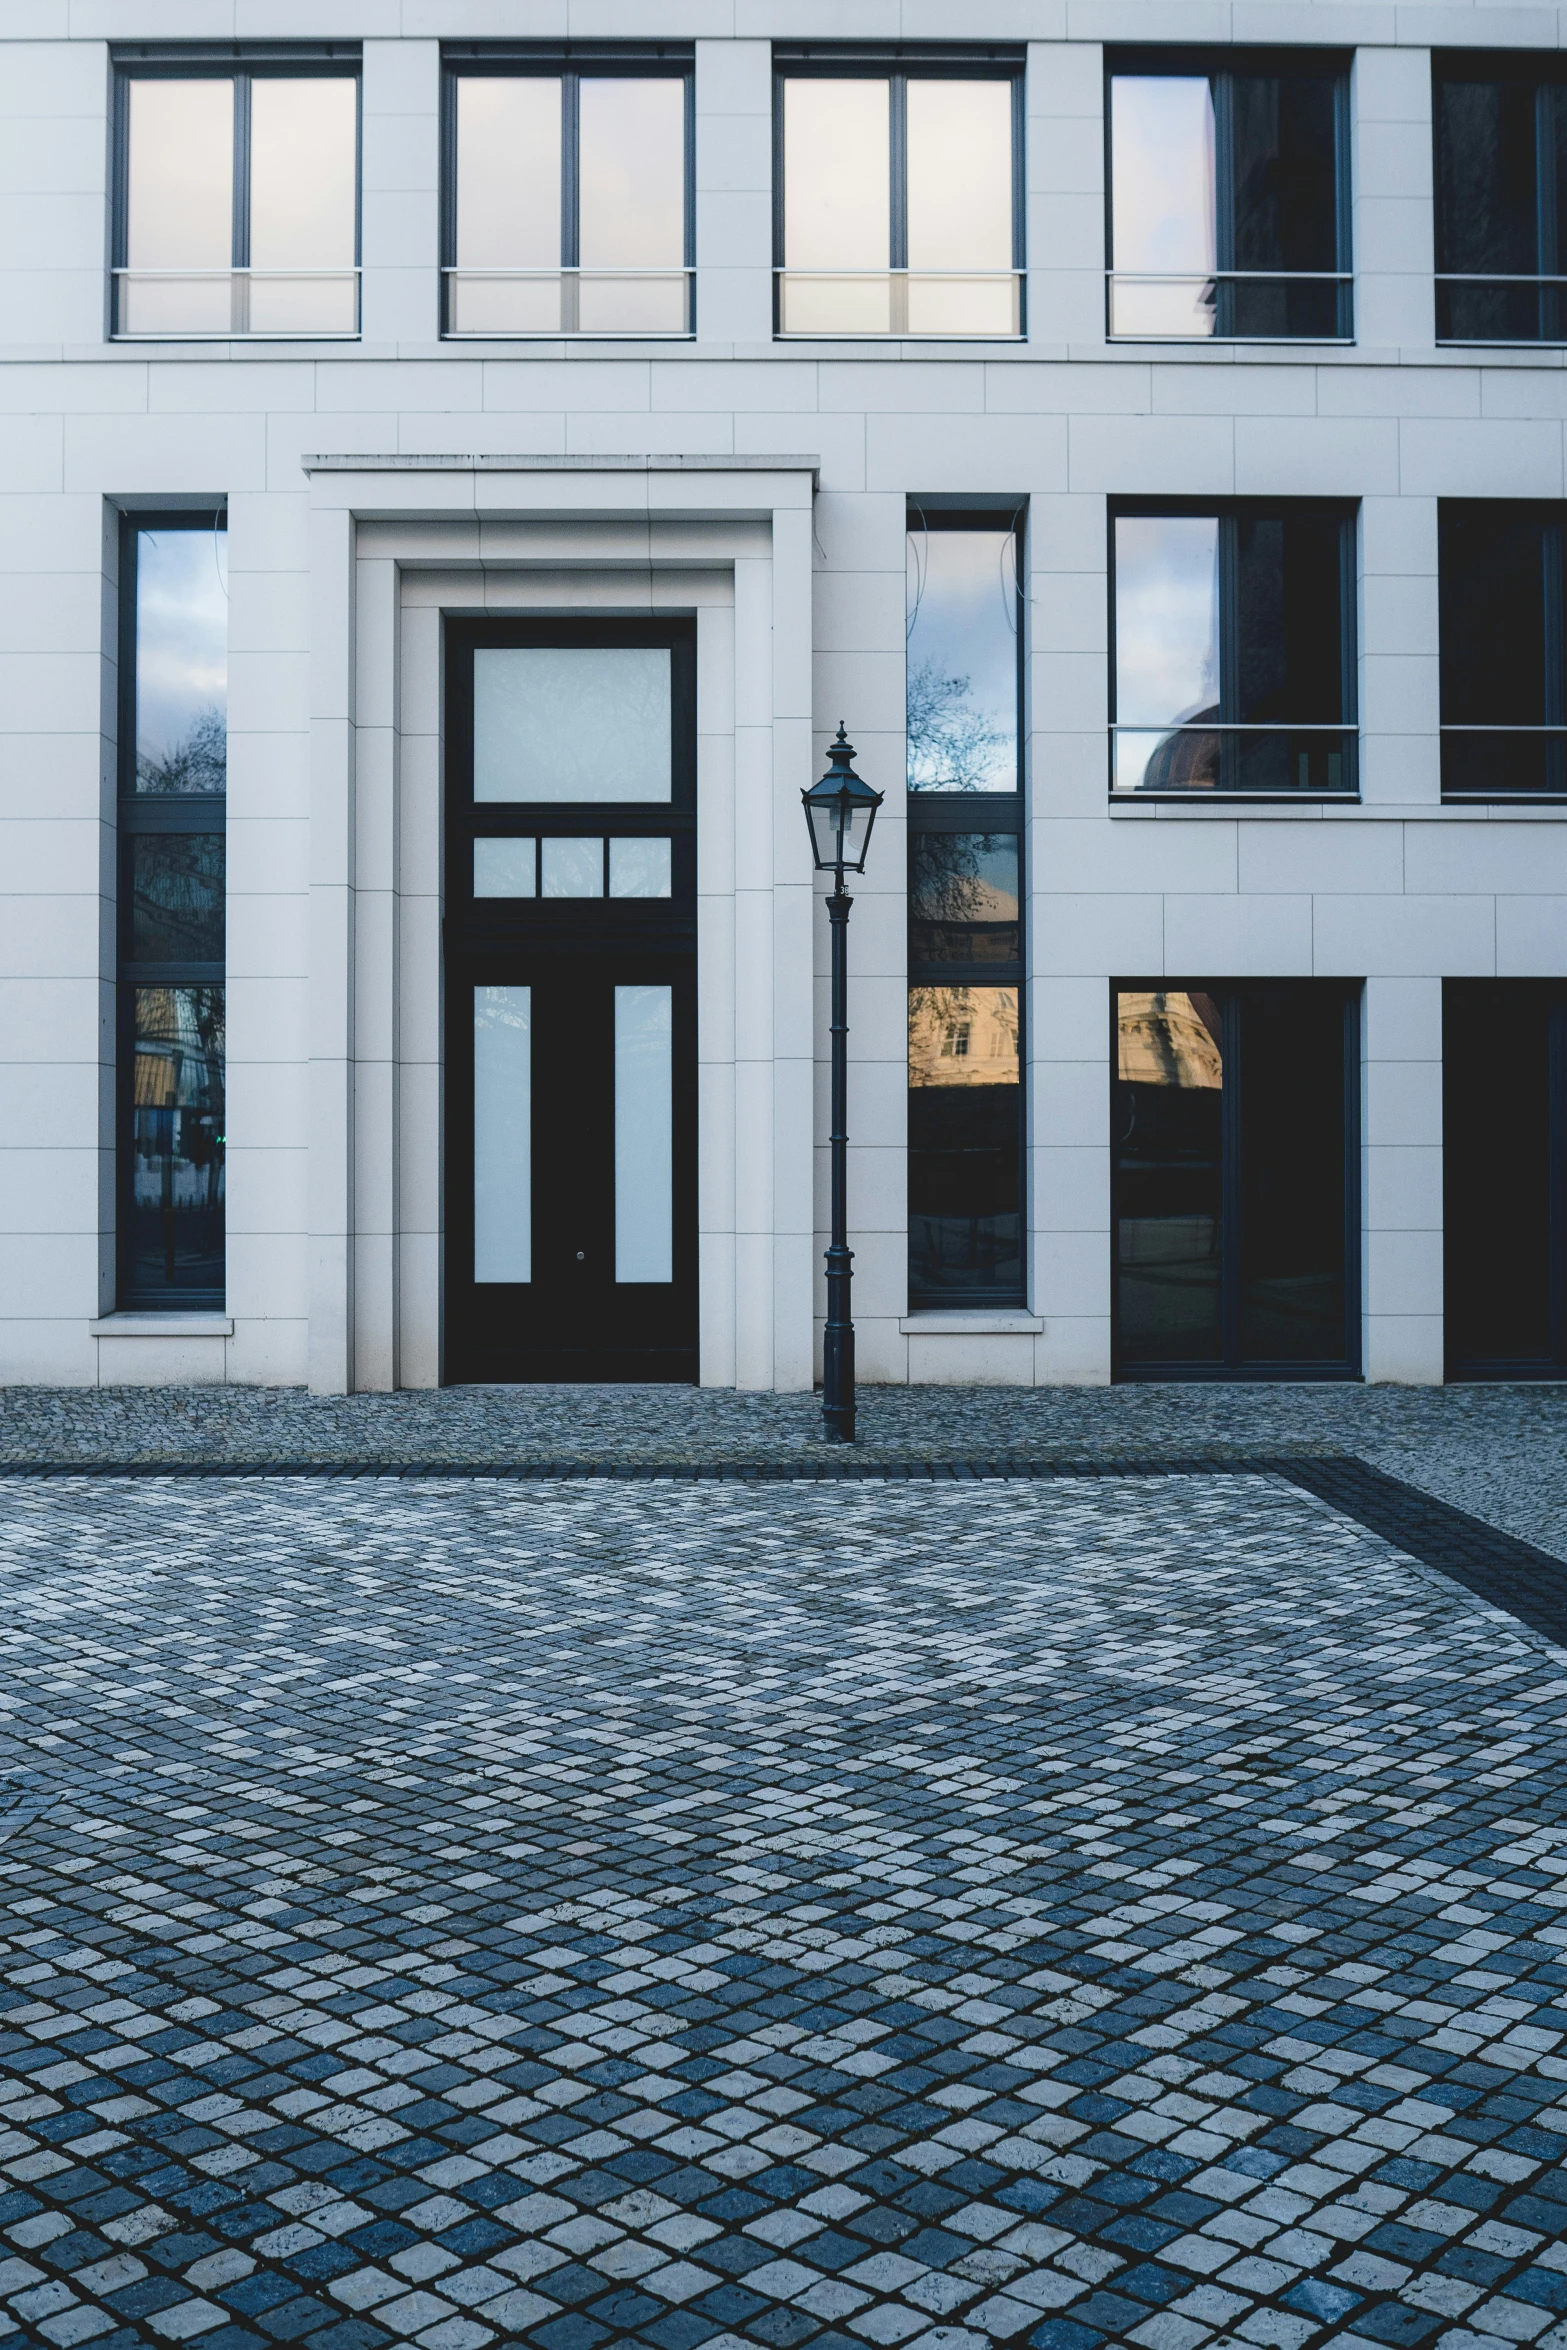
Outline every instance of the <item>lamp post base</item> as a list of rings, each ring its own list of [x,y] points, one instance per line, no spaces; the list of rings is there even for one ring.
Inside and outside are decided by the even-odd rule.
[[[845,1306],[851,1253],[845,1248],[828,1251],[829,1320],[824,1333],[823,1434],[827,1442],[852,1443],[856,1440],[856,1408],[853,1328],[845,1313],[841,1320],[833,1319],[833,1291],[841,1282]],[[841,1257],[842,1263],[834,1264],[834,1257]]]

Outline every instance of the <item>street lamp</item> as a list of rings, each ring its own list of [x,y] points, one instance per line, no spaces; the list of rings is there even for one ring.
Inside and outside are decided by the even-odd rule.
[[[846,1162],[847,928],[852,899],[844,890],[845,871],[863,872],[874,816],[883,798],[852,771],[853,750],[841,721],[837,737],[829,749],[829,773],[802,795],[816,869],[834,874],[834,889],[827,899],[831,944],[831,1240],[826,1256],[828,1298],[824,1345],[823,1419],[825,1438],[836,1443],[855,1440],[854,1338],[850,1310],[851,1253],[846,1240]]]

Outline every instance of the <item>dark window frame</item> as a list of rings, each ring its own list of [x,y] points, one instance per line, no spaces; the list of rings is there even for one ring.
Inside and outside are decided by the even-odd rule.
[[[1435,49],[1432,54],[1432,135],[1434,268],[1437,342],[1465,347],[1521,348],[1567,341],[1567,219],[1560,219],[1548,159],[1559,137],[1567,143],[1567,55],[1551,51],[1475,49]],[[1518,281],[1500,273],[1461,272],[1448,268],[1443,246],[1445,215],[1443,196],[1443,113],[1439,93],[1443,82],[1507,82],[1533,86],[1536,133],[1535,168],[1535,210],[1539,295],[1538,332],[1528,336],[1476,337],[1453,334],[1444,319],[1444,284],[1492,285]]]
[[[1438,506],[1439,676],[1439,728],[1442,752],[1442,796],[1447,802],[1546,805],[1567,799],[1567,500],[1443,499]],[[1496,728],[1448,720],[1445,713],[1450,693],[1449,652],[1456,623],[1450,616],[1446,557],[1449,530],[1458,510],[1479,508],[1537,522],[1542,529],[1542,605],[1544,713],[1539,723],[1499,721]],[[1541,740],[1545,753],[1545,787],[1495,785],[1480,789],[1448,784],[1448,746],[1458,734],[1515,731]]]
[[[1012,269],[1019,277],[1019,324],[1016,336],[945,336],[930,339],[916,334],[865,335],[864,340],[1026,341],[1028,333],[1027,196],[1025,161],[1026,107],[1026,48],[1006,42],[947,46],[914,43],[864,44],[813,42],[774,42],[772,154],[775,337],[793,342],[810,342],[811,334],[782,335],[778,277],[788,269],[785,241],[784,83],[797,79],[884,79],[890,84],[889,193],[889,271],[907,270],[907,169],[906,94],[909,79],[1010,81],[1012,88]]]
[[[1363,1379],[1361,1321],[1363,1309],[1360,1247],[1362,1234],[1360,981],[1124,976],[1110,979],[1108,1000],[1109,1068],[1113,1103],[1119,1068],[1118,998],[1122,992],[1199,992],[1219,996],[1223,1027],[1221,1117],[1221,1359],[1213,1363],[1178,1359],[1128,1363],[1121,1360],[1119,1258],[1120,1192],[1119,1154],[1112,1122],[1110,1159],[1111,1205],[1109,1246],[1112,1319],[1112,1380],[1132,1385],[1178,1379],[1184,1383],[1305,1381],[1347,1383]],[[1344,1222],[1344,1311],[1346,1354],[1341,1360],[1242,1360],[1239,1346],[1244,1219],[1241,1165],[1241,1099],[1244,1086],[1244,1058],[1239,1041],[1241,1003],[1244,993],[1284,984],[1339,993],[1343,1008]]]
[[[909,878],[912,884],[914,840],[933,833],[1015,835],[1018,844],[1019,954],[1015,962],[918,961],[912,951],[912,886],[909,895],[906,990],[931,986],[1016,988],[1018,1025],[1019,1276],[1014,1289],[916,1291],[911,1270],[907,1295],[909,1311],[1026,1311],[1030,1281],[1027,1153],[1029,937],[1027,859],[1026,613],[1027,501],[952,503],[911,497],[906,504],[906,528],[1010,530],[1016,542],[1017,784],[1011,792],[905,791]]]
[[[138,1291],[134,1276],[134,1158],[135,990],[140,987],[216,987],[226,992],[226,960],[138,961],[130,952],[133,842],[147,834],[213,834],[226,838],[227,793],[149,794],[136,789],[136,673],[138,534],[144,531],[209,531],[228,528],[226,503],[204,509],[122,509],[119,526],[116,773],[117,777],[115,1005],[116,1074],[115,1098],[116,1304],[119,1311],[183,1313],[224,1308],[226,1288]]]
[[[1359,501],[1336,498],[1130,496],[1110,498],[1107,513],[1108,667],[1110,797],[1118,804],[1142,801],[1314,804],[1338,804],[1359,798],[1358,664],[1359,660],[1358,555]],[[1340,684],[1345,782],[1338,790],[1171,789],[1128,792],[1115,790],[1115,744],[1118,704],[1116,612],[1116,521],[1122,517],[1217,518],[1219,525],[1219,727],[1248,725],[1236,717],[1238,524],[1242,517],[1268,518],[1281,515],[1332,518],[1340,523]]]
[[[120,338],[118,272],[128,267],[130,86],[134,80],[229,79],[234,85],[235,120],[230,270],[239,271],[249,267],[251,87],[256,79],[350,78],[355,83],[355,212],[354,271],[362,267],[363,207],[363,98],[362,45],[358,40],[303,43],[236,42],[231,44],[115,43],[111,49],[112,71],[110,253],[106,302],[106,333],[109,339]],[[280,335],[265,331],[195,336],[191,340],[352,341],[362,333],[362,322],[352,334]]]
[[[1237,48],[1199,44],[1192,47],[1128,45],[1105,50],[1103,111],[1106,338],[1119,341],[1181,341],[1187,338],[1137,335],[1111,336],[1110,289],[1115,273],[1111,84],[1116,76],[1173,77],[1207,75],[1215,84],[1215,274],[1217,307],[1214,341],[1287,344],[1352,343],[1355,338],[1354,301],[1352,143],[1349,95],[1352,52],[1339,48]],[[1236,77],[1321,76],[1330,69],[1335,77],[1335,273],[1339,277],[1337,331],[1331,336],[1254,336],[1234,331],[1233,285],[1225,277],[1234,270],[1234,233],[1233,83]],[[1283,271],[1260,273],[1277,279],[1308,278],[1318,273]]]
[[[451,336],[449,272],[457,267],[457,82],[464,78],[559,78],[562,84],[561,270],[577,268],[580,245],[580,84],[583,78],[682,79],[684,86],[683,265],[688,277],[688,323],[683,335],[656,335],[647,339],[663,342],[693,339],[696,332],[696,278],[695,52],[693,42],[672,41],[611,44],[583,42],[511,43],[451,42],[442,44],[440,120],[440,335]],[[590,330],[562,330],[560,337],[463,336],[461,340],[609,340],[618,344],[639,339],[636,335],[599,336]]]

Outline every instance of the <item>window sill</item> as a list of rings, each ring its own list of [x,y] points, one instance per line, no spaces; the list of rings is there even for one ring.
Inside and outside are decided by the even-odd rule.
[[[1142,806],[1181,807],[1207,807],[1222,805],[1229,811],[1251,806],[1290,807],[1344,807],[1361,805],[1360,794],[1348,792],[1239,792],[1235,793],[1177,791],[1165,792],[1110,793],[1108,804],[1112,810],[1128,810]]]
[[[233,1317],[221,1312],[184,1311],[121,1311],[89,1322],[89,1335],[98,1338],[168,1338],[173,1339],[208,1338],[232,1338],[234,1329]]]
[[[900,1334],[926,1336],[1041,1335],[1045,1329],[1044,1318],[1016,1309],[937,1311],[916,1312],[900,1317],[898,1325]]]

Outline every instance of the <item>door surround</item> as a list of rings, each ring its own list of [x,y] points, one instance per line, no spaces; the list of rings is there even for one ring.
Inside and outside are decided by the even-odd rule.
[[[309,457],[314,632],[311,827],[310,1386],[319,1394],[435,1386],[441,1382],[443,1179],[441,1148],[441,629],[444,616],[694,614],[697,629],[698,905],[699,1362],[703,1385],[808,1390],[812,1376],[812,873],[796,795],[811,782],[811,544],[815,459]]]

